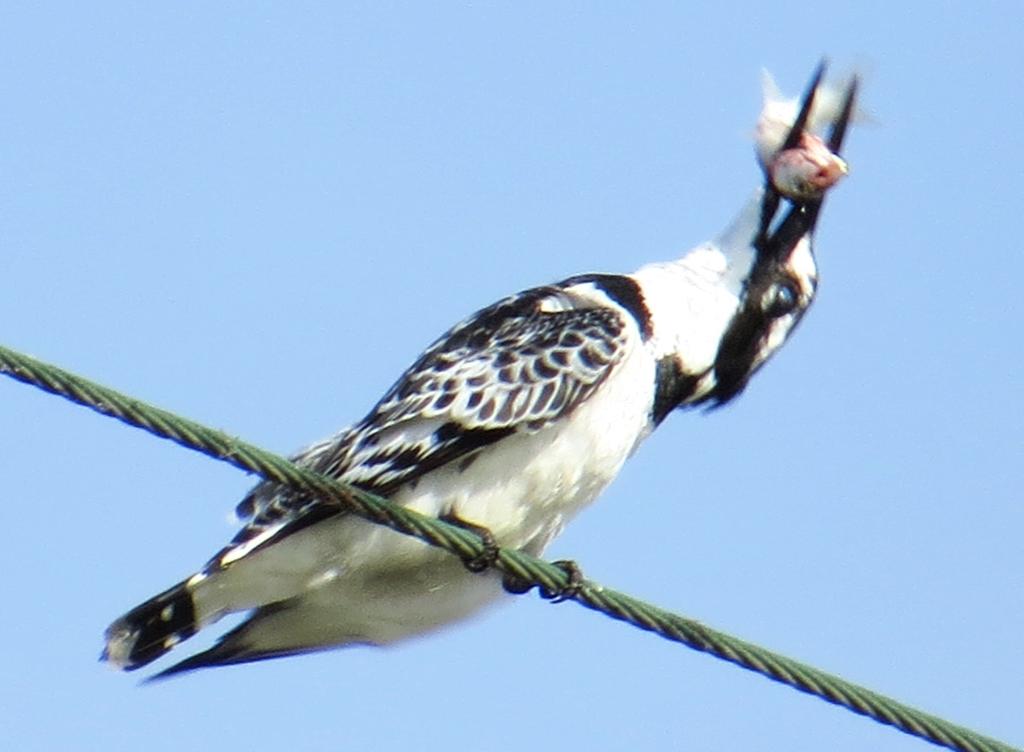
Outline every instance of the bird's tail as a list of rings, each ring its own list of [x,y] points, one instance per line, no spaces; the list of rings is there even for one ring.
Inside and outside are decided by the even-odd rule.
[[[198,629],[196,610],[189,582],[186,580],[141,604],[112,623],[105,633],[107,644],[100,658],[123,670],[135,670],[159,658],[179,643],[195,634]]]

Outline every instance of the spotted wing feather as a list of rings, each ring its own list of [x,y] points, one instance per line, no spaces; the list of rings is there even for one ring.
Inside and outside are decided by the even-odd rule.
[[[400,378],[361,422],[332,438],[312,446],[294,458],[300,464],[383,496],[437,468],[463,458],[518,431],[533,432],[570,413],[601,384],[622,356],[627,340],[626,323],[621,313],[609,307],[596,307],[558,286],[536,288],[505,299],[474,314],[434,342]],[[337,512],[311,498],[262,482],[239,504],[238,513],[250,523],[235,537],[235,546],[249,542],[268,542],[267,530],[275,527],[274,540]],[[210,563],[224,559],[224,551]]]

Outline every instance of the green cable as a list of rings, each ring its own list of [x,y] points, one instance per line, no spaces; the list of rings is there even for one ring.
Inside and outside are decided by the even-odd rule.
[[[464,529],[399,507],[383,499],[296,465],[283,458],[228,435],[127,396],[0,345],[0,372],[123,422],[291,488],[321,498],[355,514],[444,549],[466,560],[486,553],[482,538]],[[944,747],[965,752],[1022,752],[1005,744],[916,709],[822,671],[586,580],[570,598],[589,608],[735,664],[796,689]],[[501,549],[493,567],[522,581],[556,592],[569,586],[569,575],[563,568],[513,550]]]

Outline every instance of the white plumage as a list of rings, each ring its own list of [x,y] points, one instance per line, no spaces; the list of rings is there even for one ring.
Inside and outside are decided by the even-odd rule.
[[[429,515],[453,518],[488,529],[499,545],[538,554],[575,514],[609,484],[641,441],[677,406],[722,404],[737,395],[760,365],[781,346],[810,303],[817,284],[810,239],[821,199],[796,202],[776,221],[779,194],[770,185],[750,199],[733,225],[716,241],[700,245],[676,261],[649,265],[630,275],[588,274],[520,293],[477,312],[433,343],[361,422],[295,456],[295,461]],[[238,507],[246,526],[200,572],[127,613],[108,628],[105,658],[118,667],[135,670],[229,612],[251,611],[247,619],[210,649],[173,666],[164,673],[279,656],[353,643],[383,644],[429,631],[469,615],[500,596],[502,582],[495,572],[473,573],[450,554],[270,483],[259,484]],[[796,146],[820,80],[819,71],[799,111],[787,115],[800,131],[773,139],[773,150]],[[834,115],[829,149],[838,152],[856,88],[851,85]]]

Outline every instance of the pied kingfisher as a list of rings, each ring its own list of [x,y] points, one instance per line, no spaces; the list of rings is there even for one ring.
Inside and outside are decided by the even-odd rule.
[[[811,238],[825,192],[846,169],[838,154],[854,105],[856,77],[838,91],[822,86],[820,65],[801,102],[780,100],[769,84],[757,132],[758,154],[767,180],[719,240],[701,244],[675,261],[647,265],[631,275],[585,274],[513,295],[473,314],[427,348],[361,422],[297,454],[293,461],[422,513],[464,523],[497,544],[539,555],[569,520],[608,485],[637,446],[676,408],[726,403],[741,392],[754,372],[783,344],[812,301],[817,285]],[[384,644],[424,633],[470,615],[501,596],[503,580],[492,568],[478,573],[452,555],[286,488],[262,481],[237,506],[245,527],[201,571],[128,612],[108,627],[103,658],[123,670],[143,667],[227,613],[247,611],[247,618],[212,646],[158,674],[279,657],[355,643]],[[816,132],[828,126],[827,144]]]

